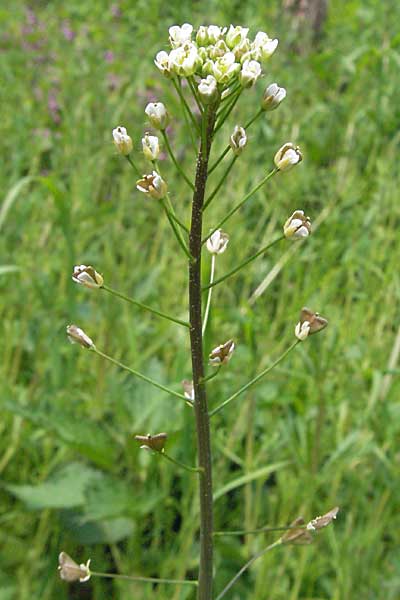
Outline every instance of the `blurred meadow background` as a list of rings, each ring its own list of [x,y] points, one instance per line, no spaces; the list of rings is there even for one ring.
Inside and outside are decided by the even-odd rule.
[[[233,336],[238,350],[211,389],[211,408],[263,369],[292,343],[294,327],[303,304],[329,318],[329,329],[305,342],[265,379],[212,420],[216,530],[285,525],[301,514],[307,520],[339,504],[341,511],[334,525],[322,532],[311,546],[278,548],[256,563],[227,596],[230,600],[398,600],[400,596],[399,512],[400,422],[399,388],[400,319],[399,237],[400,5],[396,0],[330,1],[327,16],[313,30],[305,2],[210,0],[191,2],[78,0],[43,2],[16,1],[0,5],[1,132],[0,279],[1,298],[0,407],[0,599],[81,599],[192,600],[192,589],[96,579],[71,586],[58,580],[57,555],[62,549],[81,563],[91,557],[93,570],[163,577],[196,577],[198,549],[197,478],[138,449],[132,435],[168,431],[168,453],[187,464],[196,461],[192,410],[66,341],[65,326],[72,322],[84,328],[102,351],[176,389],[190,373],[186,330],[105,294],[76,286],[71,280],[73,264],[93,264],[110,286],[183,319],[187,314],[185,262],[158,204],[135,191],[135,173],[114,150],[110,131],[119,124],[128,127],[141,169],[149,170],[140,154],[142,132],[149,130],[143,110],[149,101],[163,100],[172,115],[170,130],[176,152],[188,171],[193,173],[194,159],[175,93],[152,63],[156,52],[167,47],[168,27],[174,24],[239,24],[280,39],[278,50],[267,65],[265,78],[245,95],[217,139],[215,157],[223,149],[234,125],[246,122],[258,108],[264,85],[276,81],[289,91],[279,110],[265,115],[249,132],[249,144],[207,215],[207,229],[271,169],[274,152],[287,140],[300,144],[305,160],[296,170],[273,178],[224,228],[231,236],[229,248],[217,261],[217,277],[280,234],[283,223],[294,210],[302,207],[315,225],[312,237],[304,244],[281,243],[234,278],[216,288],[206,342],[208,350]],[[275,539],[274,534],[216,538],[216,590],[220,590],[250,556]],[[178,214],[187,221],[191,199],[167,157],[162,165]],[[207,281],[210,259],[204,259],[204,277]]]

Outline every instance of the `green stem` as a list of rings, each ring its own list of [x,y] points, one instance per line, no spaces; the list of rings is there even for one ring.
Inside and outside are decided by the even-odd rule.
[[[181,82],[177,83],[175,79],[174,78],[170,81],[172,81],[175,88],[178,94],[183,106],[193,125],[198,133],[200,132],[198,123],[197,122],[191,110],[190,109],[184,96],[181,89]]]
[[[208,382],[209,381],[218,375],[222,367],[222,365],[219,365],[215,371],[215,372],[207,376],[202,378],[202,383]]]
[[[209,413],[210,418],[219,412],[223,409],[223,408],[256,383],[263,377],[279,364],[299,343],[301,341],[297,339],[275,362],[264,370],[249,382],[232,395]]]
[[[168,153],[176,168],[179,173],[183,178],[192,190],[193,191],[194,190],[194,186],[181,167],[176,159],[171,146],[167,135],[165,130],[161,131]]]
[[[136,306],[154,314],[188,328],[191,327],[189,323],[166,314],[162,312],[152,308],[121,293],[113,289],[106,285],[103,285],[100,289],[104,290],[110,293],[115,296],[120,298]]]
[[[216,161],[210,168],[208,172],[208,176],[209,175],[215,170],[226,155],[229,151],[230,149],[230,145],[227,145],[227,146],[219,157]],[[255,122],[264,111],[261,109],[245,124],[244,129],[246,130]]]
[[[269,551],[278,546],[283,542],[279,539],[262,550],[255,555],[247,562],[245,564],[238,572],[230,581],[216,598],[216,600],[220,600],[226,593],[236,582],[241,576],[257,559],[261,557]]]
[[[229,100],[231,100],[234,95],[241,87],[241,86],[239,83],[232,87],[232,88],[229,92],[220,102],[221,106]],[[220,109],[217,114],[217,118],[219,118],[222,112]]]
[[[189,228],[178,218],[174,212],[171,212],[168,208],[168,212],[173,220],[185,231],[185,233],[189,234]]]
[[[215,228],[211,230],[209,234],[201,241],[203,245],[208,239],[208,238],[212,236],[214,232],[221,228],[224,223],[240,209],[249,198],[253,195],[274,175],[278,172],[278,168],[274,168],[271,172],[262,179],[253,189],[249,191],[239,203],[230,211],[228,213],[219,223]]]
[[[135,171],[139,178],[143,176],[142,175],[136,165],[131,158],[130,155],[127,155],[125,156],[128,161]]]
[[[242,91],[242,87],[236,94],[233,100],[229,106],[226,109],[222,116],[223,117],[220,117],[218,122],[216,126],[214,134],[218,132],[219,130],[223,125],[235,106],[238,101],[243,90]]]
[[[167,207],[165,202],[165,198],[164,197],[161,201],[166,215],[169,222],[172,228],[176,238],[179,244],[189,260],[192,260],[192,257],[180,233],[175,224],[174,220],[170,214],[171,211]]]
[[[204,469],[200,467],[192,467],[180,462],[162,451],[157,453],[162,456],[170,462],[182,468],[187,471],[195,473],[203,473]]]
[[[208,285],[203,287],[203,291],[211,288],[224,281],[233,275],[263,254],[269,249],[281,240],[285,239],[284,234],[262,248],[254,254],[241,263],[232,270],[227,273],[214,281],[209,283]]]
[[[187,80],[191,89],[193,96],[198,107],[201,115],[203,114],[203,110],[204,110],[199,96],[194,83],[193,81],[193,77],[188,77]]]
[[[208,294],[207,302],[203,320],[202,331],[202,335],[203,337],[206,330],[208,319],[211,303],[212,291],[212,287],[211,287],[213,282],[215,271],[216,255],[212,254],[211,262],[210,285],[206,287],[210,288]]]
[[[266,533],[280,531],[285,531],[295,529],[305,529],[306,525],[300,525],[295,526],[291,526],[271,527],[267,527],[251,530],[222,531],[216,531],[212,534],[219,537],[222,536],[241,536],[251,534]]]
[[[160,583],[183,585],[191,585],[198,586],[198,582],[194,580],[181,580],[158,578],[137,576],[133,576],[118,574],[98,572],[90,570],[91,576],[95,576],[105,578],[112,578],[122,580],[134,581],[154,583]]]
[[[203,211],[207,208],[217,194],[224,183],[226,179],[234,165],[238,157],[239,156],[234,156],[234,157],[225,172],[218,185],[204,204],[203,209]]]
[[[187,400],[184,395],[174,391],[148,377],[137,371],[125,365],[119,361],[107,355],[99,350],[95,347],[89,348],[98,355],[119,367],[127,371],[140,379],[149,383],[155,387],[187,402]]]

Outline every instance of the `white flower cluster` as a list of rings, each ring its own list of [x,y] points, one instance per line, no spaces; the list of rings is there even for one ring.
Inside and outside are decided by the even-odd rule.
[[[169,53],[161,50],[156,56],[155,63],[161,72],[168,77],[178,76],[189,77],[195,75],[205,78],[212,77],[223,88],[231,84],[237,78],[243,87],[250,87],[255,84],[262,72],[261,63],[268,59],[274,52],[278,44],[278,39],[272,39],[264,32],[258,32],[252,42],[248,37],[248,28],[230,25],[229,29],[213,25],[207,26],[200,26],[195,34],[192,25],[186,23],[181,26],[174,26],[169,28],[169,39],[172,49]]]

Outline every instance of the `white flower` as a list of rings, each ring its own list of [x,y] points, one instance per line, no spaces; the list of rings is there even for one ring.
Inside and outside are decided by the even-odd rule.
[[[86,564],[82,564],[78,565],[66,552],[60,552],[58,560],[59,560],[59,564],[58,568],[61,579],[65,581],[72,582],[77,581],[81,582],[85,582],[89,580],[91,575],[89,567],[91,560],[89,559]]]
[[[213,254],[220,254],[224,253],[226,249],[229,242],[229,235],[225,233],[220,229],[217,229],[207,240],[206,246],[208,251]]]
[[[230,144],[231,148],[235,155],[240,155],[243,151],[247,143],[247,137],[246,132],[244,128],[236,125],[232,134],[230,137]]]
[[[229,48],[233,49],[234,47],[238,45],[246,39],[249,29],[239,26],[233,27],[235,26],[231,25],[226,35],[226,42]]]
[[[89,288],[99,288],[103,286],[104,281],[102,276],[91,266],[82,265],[78,265],[74,267],[72,278],[74,282]]]
[[[277,85],[277,83],[272,83],[265,89],[261,105],[263,110],[270,111],[276,109],[286,96],[286,89]]]
[[[172,50],[169,56],[169,60],[170,68],[177,74],[181,76],[188,77],[194,74],[197,68],[201,63],[201,59],[199,55],[197,47],[191,43],[185,43],[184,45]]]
[[[296,165],[302,161],[302,155],[298,146],[295,146],[291,143],[286,143],[276,153],[274,158],[274,162],[277,168],[281,171],[288,171]]]
[[[157,67],[165,76],[170,77],[172,73],[171,72],[170,61],[169,54],[168,53],[164,51],[159,51],[161,52],[158,52],[154,61],[154,62]]]
[[[157,136],[153,136],[146,133],[142,139],[142,143],[143,153],[146,159],[150,161],[157,160],[160,152],[159,141]]]
[[[196,35],[196,43],[200,46],[205,46],[208,44],[209,40],[208,36],[207,27],[202,25],[198,29]]]
[[[246,88],[253,86],[261,75],[262,73],[261,66],[259,62],[255,60],[245,60],[243,63],[239,78],[241,85]]]
[[[235,349],[235,344],[233,340],[229,340],[225,343],[220,345],[213,349],[209,356],[209,365],[217,367],[227,363],[231,358]]]
[[[300,341],[304,341],[308,336],[310,332],[310,324],[307,320],[303,322],[298,322],[295,328],[295,335]]]
[[[181,26],[173,26],[169,28],[169,40],[173,48],[176,48],[188,41],[191,41],[191,37],[193,29],[193,25],[185,23]]]
[[[146,106],[145,111],[151,125],[156,129],[163,131],[167,126],[169,122],[169,116],[167,111],[163,103],[159,102],[150,103]]]
[[[138,190],[156,199],[162,199],[166,195],[167,191],[167,184],[157,172],[153,170],[152,174],[144,175],[143,178],[137,181],[136,186]]]
[[[228,52],[223,56],[215,61],[213,65],[213,74],[218,83],[228,83],[232,78],[240,69],[240,64],[235,61],[235,56],[233,52]]]
[[[112,130],[113,137],[114,143],[118,151],[122,155],[127,156],[131,152],[133,145],[131,137],[127,133],[126,128],[122,126],[118,126],[118,127]]]
[[[285,237],[288,239],[298,240],[303,239],[309,236],[311,232],[311,222],[309,218],[305,215],[303,210],[296,210],[289,218],[285,223],[283,228]]]
[[[75,325],[67,325],[67,332],[68,340],[72,343],[76,343],[86,348],[95,348],[94,344],[90,337],[81,329]]]
[[[258,60],[264,61],[268,59],[272,55],[276,49],[278,45],[278,39],[272,39],[264,32],[258,32],[256,36],[252,45],[252,50],[254,57]]]
[[[208,75],[206,78],[201,80],[198,86],[198,91],[201,99],[205,104],[209,104],[215,100],[218,92],[217,83],[216,79],[212,75]]]
[[[211,25],[207,27],[208,44],[216,44],[220,39],[225,32],[227,28],[222,28],[218,26],[212,25]]]

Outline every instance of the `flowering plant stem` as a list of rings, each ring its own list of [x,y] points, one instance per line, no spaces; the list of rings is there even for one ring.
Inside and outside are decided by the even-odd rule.
[[[133,161],[130,155],[126,155],[126,158],[135,171],[139,178],[143,176],[142,175],[136,165]]]
[[[167,151],[177,170],[192,190],[194,190],[194,186],[181,167],[177,161],[172,149],[167,135],[165,130],[161,131]]]
[[[234,157],[231,162],[228,166],[218,185],[216,187],[204,204],[203,209],[203,211],[207,208],[221,188],[230,172],[234,165],[238,157],[239,156],[234,156]]]
[[[273,363],[241,388],[209,413],[210,418],[219,412],[227,405],[248,389],[250,387],[256,383],[263,377],[280,363],[298,344],[301,340],[296,339],[296,341]]]
[[[137,371],[131,368],[117,360],[107,355],[99,350],[95,347],[91,347],[90,350],[105,359],[130,373],[135,376],[168,393],[169,394],[184,400],[187,404],[187,399],[184,395],[180,393],[170,389]]]
[[[219,600],[225,596],[225,595],[242,575],[257,559],[261,557],[269,551],[278,546],[283,542],[279,539],[256,554],[247,562],[245,564],[231,580],[222,591],[216,598],[216,600]]]
[[[120,298],[136,306],[154,314],[168,320],[185,327],[190,327],[189,323],[171,316],[161,311],[159,311],[131,298],[124,294],[115,290],[104,284],[103,284],[100,289],[104,290],[115,296]]]
[[[204,336],[205,331],[207,326],[208,318],[211,304],[212,290],[212,286],[214,278],[215,271],[216,255],[212,253],[211,263],[210,282],[209,286],[206,287],[209,288],[208,296],[204,315],[202,329],[202,335]]]
[[[246,266],[251,262],[263,254],[269,249],[281,240],[285,239],[284,234],[262,248],[254,254],[238,265],[233,269],[224,275],[214,281],[210,281],[208,285],[203,287],[203,291],[204,290],[210,289],[216,285],[224,281],[233,275]]]
[[[163,457],[170,462],[187,471],[194,473],[202,473],[203,469],[200,467],[192,467],[180,462],[167,454],[163,451],[157,453]]]
[[[181,81],[179,78],[178,82],[173,78],[172,77],[172,82],[175,88],[183,106],[185,110],[185,112],[191,121],[198,134],[199,132],[199,126],[189,106],[188,105],[181,88]]]
[[[202,241],[202,245],[212,236],[214,232],[221,228],[224,223],[240,209],[249,198],[253,195],[274,175],[278,172],[278,168],[274,168],[271,172],[264,177],[255,187],[251,189],[237,205],[230,211],[227,214],[219,223],[217,226],[212,229],[206,237]]]
[[[195,183],[195,190],[193,196],[189,246],[190,252],[194,259],[189,265],[189,296],[190,318],[190,335],[194,397],[194,408],[196,423],[198,454],[198,466],[204,470],[199,475],[200,514],[200,555],[198,600],[212,600],[213,570],[213,516],[212,493],[212,473],[210,439],[210,430],[204,374],[202,324],[201,262],[202,242],[202,210],[204,201],[209,157],[215,121],[216,106],[210,104],[204,112],[202,118],[202,136],[197,161]]]
[[[154,583],[161,583],[183,585],[187,585],[198,586],[198,582],[194,580],[182,580],[168,579],[148,577],[137,576],[133,576],[118,574],[98,572],[90,570],[91,576],[95,576],[105,578],[110,578],[122,580],[134,581]]]
[[[216,537],[227,536],[241,536],[251,534],[266,533],[280,531],[296,530],[301,529],[306,529],[306,525],[294,525],[290,526],[272,527],[267,527],[250,530],[245,530],[223,531],[214,531],[213,535]]]
[[[161,200],[165,213],[173,231],[176,238],[180,246],[190,261],[192,257],[181,235],[179,230],[177,228],[175,223],[176,219],[173,212],[171,210],[167,205],[168,201],[167,196]],[[169,204],[171,207],[170,203]]]

